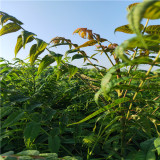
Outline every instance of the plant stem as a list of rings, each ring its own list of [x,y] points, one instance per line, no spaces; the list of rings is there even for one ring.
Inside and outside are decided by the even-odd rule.
[[[107,53],[104,49],[100,42],[97,40],[98,43],[102,49],[105,54],[112,65],[113,67],[114,65],[114,64],[110,58]]]
[[[160,51],[159,51],[156,57],[153,62],[153,63],[150,67],[146,74],[146,76],[148,76],[152,69],[154,64],[158,59],[160,55]],[[127,113],[126,119],[128,119],[130,112],[130,111],[132,107],[133,103],[130,103],[129,109]],[[146,80],[147,79],[143,80],[142,80],[139,86],[140,89],[144,83]],[[133,98],[133,102],[134,101],[139,91],[138,91],[134,94]]]

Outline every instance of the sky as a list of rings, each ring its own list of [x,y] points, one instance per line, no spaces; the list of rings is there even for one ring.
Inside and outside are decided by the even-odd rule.
[[[66,1],[68,0],[60,1],[62,0],[56,1],[52,0],[48,1],[37,1],[39,0],[31,1],[32,0],[25,1],[21,0],[17,1],[13,0],[0,0],[0,10],[9,14],[15,17],[24,23],[22,26],[25,30],[35,33],[39,39],[41,39],[49,43],[51,39],[57,36],[64,37],[71,40],[74,43],[80,45],[87,41],[86,39],[82,39],[78,34],[73,35],[74,30],[78,28],[86,28],[90,29],[95,33],[100,34],[101,38],[105,38],[114,43],[120,44],[124,41],[134,36],[134,35],[127,34],[119,32],[114,33],[115,28],[123,25],[128,24],[127,17],[127,11],[126,9],[128,5],[137,2],[142,2],[142,0],[137,1],[137,0],[132,1],[130,0],[122,0],[124,1],[117,0],[107,1],[109,0],[97,1],[87,1],[83,0],[79,1]],[[14,52],[14,48],[16,44],[17,38],[21,33],[21,31],[17,31],[17,32],[4,35],[0,37],[0,56],[6,59],[11,61],[15,57]],[[25,49],[21,49],[18,54],[16,58],[24,59],[28,57],[30,48],[35,42],[27,44]],[[111,66],[105,55],[98,55],[95,57],[99,60],[98,64],[107,67],[107,68]],[[52,48],[52,50],[56,52],[64,55],[67,50],[69,50],[68,46],[62,47]],[[88,49],[84,49],[89,56],[95,53],[95,47],[89,47]],[[83,61],[76,60],[72,62],[79,67],[83,66]],[[46,51],[40,55],[40,58],[49,53]],[[152,21],[148,23],[154,24],[158,24]],[[104,45],[108,45],[108,43],[104,42]]]

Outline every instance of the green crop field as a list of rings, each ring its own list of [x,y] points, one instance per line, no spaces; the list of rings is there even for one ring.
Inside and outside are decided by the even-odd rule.
[[[160,25],[147,25],[150,20],[160,19],[160,0],[150,1],[145,0],[140,3],[134,3],[128,6],[128,24],[115,28],[115,32],[124,32],[124,34],[133,34],[133,37],[125,41],[121,44],[114,43],[87,28],[79,28],[72,32],[87,40],[82,44],[76,44],[69,39],[62,37],[58,37],[52,38],[50,43],[38,38],[35,33],[25,30],[25,25],[13,15],[0,11],[0,21],[1,23],[0,36],[16,32],[20,32],[15,46],[15,56],[18,54],[21,48],[25,48],[30,42],[36,42],[30,47],[29,54],[29,62],[15,57],[13,63],[3,58],[0,59],[1,91],[1,105],[0,112],[1,122],[0,139],[1,151],[0,160],[27,160],[31,159],[62,160],[160,160],[160,57]],[[96,62],[95,54],[101,56],[101,54],[106,55],[106,62],[112,65],[109,69]],[[96,46],[96,53],[90,56],[82,49],[91,46]],[[81,68],[74,65],[70,62],[74,61],[85,60],[87,68]],[[65,55],[60,54],[55,52],[55,47],[68,46]],[[48,52],[42,59],[38,57],[45,51]],[[147,70],[141,68],[141,64],[147,66]],[[146,21],[145,25],[141,24],[142,19]]]

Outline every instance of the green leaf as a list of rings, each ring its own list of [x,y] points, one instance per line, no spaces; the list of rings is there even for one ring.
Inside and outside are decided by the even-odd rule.
[[[138,4],[140,3],[132,3],[134,4],[130,4],[127,8],[128,13],[133,7],[134,7]]]
[[[100,107],[99,102],[98,104],[98,99],[100,95],[102,92],[101,88],[96,94],[95,93],[94,99],[97,105]]]
[[[4,128],[12,126],[24,116],[24,112],[19,110],[20,111],[16,111],[9,115],[6,120],[5,119],[3,126],[2,124],[2,128]]]
[[[146,156],[146,160],[158,160],[156,158],[155,151],[152,149],[151,149],[147,152]]]
[[[117,79],[114,79],[109,81],[109,79],[111,75],[110,74],[106,75],[102,80],[101,83],[101,87],[103,95],[107,96],[108,93],[111,92],[111,91],[114,87],[118,85],[122,82],[126,81],[131,78],[129,77],[125,77]]]
[[[144,16],[146,11],[150,6],[155,5],[153,4],[157,2],[155,1],[145,1],[143,2],[138,4],[134,7],[132,9],[129,13],[128,15],[128,19],[130,27],[138,36],[142,42],[142,43],[144,46],[145,48],[146,46],[146,45],[142,37],[140,29],[140,23],[143,17],[147,18],[145,17],[147,16]],[[151,13],[150,13],[151,15],[153,14]]]
[[[19,24],[13,23],[9,23],[7,24],[1,28],[0,32],[0,36],[2,36],[2,35],[10,33],[15,32],[21,29],[21,26],[17,25]]]
[[[19,35],[17,39],[17,42],[15,48],[15,52],[14,50],[15,54],[15,58],[17,54],[22,47],[23,46],[22,43],[22,35]],[[33,37],[29,37],[29,39],[27,39],[26,43],[28,43],[32,41],[33,41]]]
[[[76,48],[77,49],[84,47],[92,46],[96,44],[97,43],[99,42],[96,40],[90,40],[81,45]],[[100,41],[101,42],[108,41],[105,39],[101,38]]]
[[[57,79],[56,79],[57,81],[60,77],[61,76],[68,72],[68,69],[65,67],[67,66],[61,65],[56,73],[57,75]]]
[[[103,130],[102,132],[105,132],[106,129],[111,126],[118,120],[122,118],[122,116],[117,116],[112,120],[111,120]]]
[[[146,10],[143,16],[144,18],[151,19],[159,19],[160,17],[160,1],[153,1],[155,2],[151,4]]]
[[[3,27],[3,24],[7,22],[9,20],[14,21],[12,22],[19,24],[20,25],[24,24],[23,23],[14,17],[9,15],[5,13],[2,17],[1,16],[0,22]],[[1,11],[1,13],[2,13],[2,12]]]
[[[69,45],[70,46],[72,44],[68,43],[57,43],[59,44],[55,44],[49,47],[49,48],[58,46],[63,45]]]
[[[35,109],[35,108],[39,108],[40,107],[44,104],[40,103],[37,103],[35,104],[30,104],[27,108],[27,110],[31,111]]]
[[[23,30],[21,34],[22,36],[22,45],[24,49],[25,47],[25,46],[29,39],[31,39],[31,36],[33,40],[33,36],[35,36],[37,35],[31,32],[29,32],[25,30],[24,31]]]
[[[50,131],[50,135],[53,137],[60,134],[60,128],[59,127],[55,127]]]
[[[153,141],[154,143],[155,138],[151,138],[153,139],[149,139],[145,141],[140,144],[142,150],[146,152],[147,152],[150,147],[153,146]]]
[[[145,157],[146,160],[149,160],[147,159],[152,160],[156,160],[156,158],[154,148],[153,141],[154,143],[155,138],[154,138],[147,140],[141,143],[140,146],[144,153]]]
[[[39,156],[40,152],[39,154],[39,151],[35,150],[25,150],[27,151],[23,151],[16,154],[18,156]]]
[[[149,34],[153,34],[160,35],[160,25],[152,25],[148,26],[145,30],[145,32]]]
[[[58,137],[57,135],[53,137],[51,136],[48,137],[48,145],[50,152],[54,153],[58,153],[58,152],[60,148],[60,140],[59,135]]]
[[[46,114],[43,116],[43,121],[51,121],[57,112],[57,111],[51,108],[46,108],[44,113]]]
[[[52,158],[54,160],[54,159],[57,160],[58,159],[58,155],[55,153],[42,153],[38,155],[42,157],[47,157],[48,160]]]
[[[1,68],[0,74],[4,74],[2,73],[7,72],[13,68],[11,67],[6,67],[2,69]]]
[[[47,56],[43,57],[43,59],[42,59],[40,64],[39,65],[38,70],[38,74],[39,74],[47,67],[54,62],[55,62],[55,60],[53,56],[51,55],[45,55]]]
[[[106,111],[107,110],[112,108],[122,103],[126,102],[130,100],[129,98],[125,97],[126,98],[121,98],[114,101],[113,103],[103,107],[104,108],[101,108],[88,116],[87,117],[83,119],[78,122],[70,124],[68,126],[76,124],[82,123],[96,116],[101,113]]]
[[[63,55],[62,54],[58,54],[52,51],[50,51],[50,53],[57,63],[57,66],[59,66],[61,62]]]
[[[48,44],[44,41],[40,39],[36,38],[37,42],[36,54],[38,54],[38,53],[46,48]]]
[[[158,139],[157,137],[154,141],[154,145],[158,153],[159,156],[160,154],[160,136]]]
[[[134,37],[130,39],[123,42],[120,46],[116,47],[115,51],[116,55],[122,59],[123,60],[130,63],[131,62],[129,58],[124,54],[125,52],[125,50],[129,49],[133,49],[137,47],[142,49],[146,49],[145,48],[142,42],[139,38],[140,37]],[[146,35],[142,36],[143,39],[148,49],[148,50],[152,50],[158,52],[160,48],[159,44],[160,42],[160,36],[158,35]]]
[[[80,50],[78,49],[72,49],[67,51],[66,50],[65,57],[70,53],[78,52]]]
[[[128,24],[126,25],[121,26],[117,28],[116,28],[114,32],[118,32],[117,31],[126,33],[130,34],[134,34],[134,31],[130,29],[130,28]],[[143,30],[144,27],[141,23],[140,28],[140,30]]]
[[[14,153],[14,151],[10,151],[6,152],[0,155],[3,156],[7,156],[15,154]]]
[[[30,156],[19,156],[18,159],[21,160],[32,160],[34,159]],[[37,157],[36,159],[38,160]]]
[[[145,156],[146,158],[146,154],[142,151],[139,151],[135,156],[135,158],[133,159],[138,160],[146,160]]]
[[[78,68],[75,66],[71,65],[70,64],[68,69],[69,71],[69,80],[78,72]]]
[[[7,115],[10,114],[13,108],[11,107],[1,107],[0,110],[1,115],[0,113],[0,119],[1,119]]]
[[[30,60],[32,66],[33,64],[39,55],[44,51],[48,44],[44,41],[40,39],[36,38],[35,39],[37,40],[37,44],[32,45],[31,49],[30,50]]]
[[[24,130],[24,135],[26,147],[30,147],[40,133],[41,126],[40,123],[34,122],[34,121],[27,124],[25,129]]]
[[[72,58],[72,61],[76,59],[86,58],[82,55],[80,54],[75,54]]]
[[[22,36],[20,34],[17,39],[17,42],[15,48],[15,52],[14,50],[15,54],[15,58],[17,54],[22,47]]]
[[[38,44],[35,44],[31,46],[30,51],[30,60],[31,64],[33,64],[35,60],[35,56],[37,45]]]

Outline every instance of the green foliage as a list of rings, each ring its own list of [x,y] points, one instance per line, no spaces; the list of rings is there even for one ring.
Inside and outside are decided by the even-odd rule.
[[[15,57],[15,63],[10,63],[2,58],[0,59],[1,91],[1,122],[2,126],[0,139],[2,143],[2,152],[9,152],[1,155],[0,159],[38,159],[45,157],[44,159],[58,159],[57,155],[66,159],[81,159],[80,156],[87,160],[106,159],[113,160],[117,159],[136,160],[154,160],[159,159],[160,153],[160,142],[159,138],[160,134],[159,104],[160,82],[159,69],[152,71],[153,67],[160,67],[160,46],[159,25],[153,25],[147,26],[149,19],[156,19],[160,18],[160,1],[144,1],[141,3],[135,3],[128,6],[128,18],[129,24],[118,27],[114,30],[126,33],[134,33],[137,35],[119,45],[111,42],[90,30],[86,28],[78,28],[72,33],[77,33],[81,37],[89,40],[81,45],[74,44],[70,40],[63,37],[55,37],[48,43],[38,38],[35,38],[35,34],[26,30],[21,27],[22,22],[4,12],[0,12],[0,15],[2,27],[0,31],[1,35],[17,31],[23,29],[17,40],[15,48],[15,55],[31,41],[36,40],[36,43],[31,46],[30,51],[30,63],[27,63]],[[112,66],[108,69],[100,65],[94,64],[91,60],[97,60],[93,57],[99,54],[105,54]],[[79,68],[71,64],[71,62],[83,58],[86,65],[94,67],[90,69]],[[61,54],[54,52],[54,47],[68,45],[69,49],[64,56]],[[80,48],[96,45],[98,43],[96,52],[90,56]],[[45,51],[49,52],[39,61],[38,56]],[[139,68],[143,64],[150,68],[144,71]],[[145,25],[141,24],[142,18],[148,18]],[[57,61],[57,66],[48,66]],[[101,42],[110,43],[104,47]],[[21,153],[15,155],[11,150]],[[3,26],[8,20],[13,22],[10,22]],[[49,47],[50,43],[55,44]],[[28,151],[22,151],[27,149],[31,149]]]
[[[2,35],[10,33],[15,32],[21,29],[21,27],[15,23],[9,23],[7,24],[1,28],[0,32],[0,36],[2,36]]]
[[[124,25],[116,28],[114,32],[118,32],[117,31],[126,33],[130,34],[134,34],[133,30],[131,30],[128,24],[126,25]],[[143,31],[144,27],[141,23],[140,28],[141,31],[142,29]]]
[[[27,124],[25,129],[24,130],[24,139],[26,147],[27,148],[31,148],[31,147],[33,143],[37,137],[39,135],[40,131],[41,128],[40,123],[34,122],[34,121]]]
[[[25,150],[27,151],[23,151],[16,154],[15,155],[13,151],[11,151],[7,152],[0,155],[0,158],[3,160],[15,160],[13,159],[18,160],[16,159],[21,160],[35,160],[33,159],[37,160],[39,159],[50,160],[65,160],[63,159],[70,160],[84,160],[80,157],[73,157],[67,156],[60,158],[57,157],[59,156],[55,153],[40,153],[39,151],[35,150]]]
[[[23,30],[21,36],[22,34],[22,45],[24,49],[26,44],[29,40],[30,39],[32,38],[30,37],[36,36],[34,33],[30,32],[24,30],[24,32]]]

